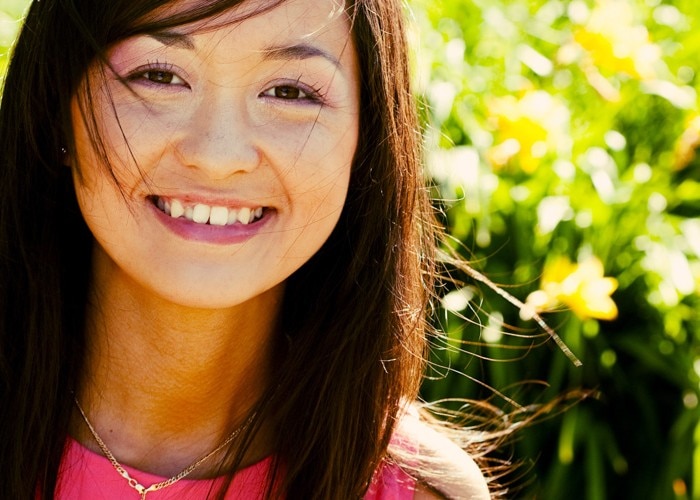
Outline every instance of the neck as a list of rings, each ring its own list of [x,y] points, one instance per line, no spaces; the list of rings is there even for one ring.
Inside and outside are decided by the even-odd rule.
[[[95,428],[118,460],[141,470],[165,476],[173,475],[218,446],[237,427],[242,424],[269,382],[276,340],[274,323],[281,300],[281,287],[272,289],[244,304],[227,309],[201,309],[182,306],[145,292],[118,272],[96,269],[86,323],[88,343],[86,369],[77,396]],[[252,462],[269,453],[264,432],[253,441],[244,462]],[[95,451],[100,452],[89,431],[75,415],[73,433],[78,440]],[[208,467],[203,466],[193,477],[204,476],[219,467],[213,459]]]

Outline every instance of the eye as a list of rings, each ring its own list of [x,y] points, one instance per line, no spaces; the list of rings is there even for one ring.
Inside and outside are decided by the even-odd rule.
[[[275,97],[283,99],[294,99],[307,98],[308,96],[301,90],[299,88],[287,85],[280,85],[282,86],[277,86],[270,90],[275,93],[274,94]]]
[[[264,91],[261,95],[267,97],[271,97],[277,99],[293,101],[318,101],[319,99],[318,92],[314,91],[316,90],[300,88],[300,85],[290,84],[279,84],[281,85],[276,85]]]
[[[173,73],[169,71],[160,70],[154,69],[156,70],[150,70],[142,73],[142,78],[144,78],[151,82],[156,84],[185,86],[186,84],[182,79]]]
[[[126,77],[129,82],[138,83],[149,86],[160,87],[189,87],[186,81],[179,76],[172,70],[172,66],[168,65],[167,66],[156,64],[140,68]]]

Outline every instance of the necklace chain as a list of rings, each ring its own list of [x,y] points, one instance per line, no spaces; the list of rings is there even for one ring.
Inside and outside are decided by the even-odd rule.
[[[114,456],[99,435],[91,423],[76,397],[74,401],[83,419],[101,450],[106,457],[110,462],[118,474],[126,480],[129,486],[139,494],[141,500],[145,500],[147,493],[160,490],[170,486],[174,484],[187,476],[191,473],[203,463],[222,450],[226,446],[232,442],[244,428],[251,423],[256,413],[254,413],[240,426],[235,429],[221,444],[211,451],[197,460],[189,466],[177,474],[164,481],[153,484],[147,487],[143,485],[133,478],[129,474]]]

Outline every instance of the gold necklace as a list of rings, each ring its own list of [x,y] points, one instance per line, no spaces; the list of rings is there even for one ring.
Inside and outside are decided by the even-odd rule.
[[[147,487],[139,483],[136,479],[132,478],[129,474],[113,455],[90,422],[85,412],[75,396],[74,401],[82,417],[98,445],[119,475],[125,479],[130,487],[136,491],[140,496],[140,500],[145,500],[147,493],[160,490],[170,486],[174,484],[187,476],[203,463],[209,459],[233,441],[236,437],[245,427],[251,423],[256,413],[254,413],[240,426],[233,431],[218,447],[200,458],[179,473],[162,482],[155,483]]]

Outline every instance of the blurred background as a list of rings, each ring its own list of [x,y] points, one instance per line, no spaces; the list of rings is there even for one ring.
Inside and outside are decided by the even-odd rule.
[[[519,412],[524,406],[547,403],[573,389],[590,391],[591,396],[524,429],[504,454],[523,464],[511,498],[564,500],[645,499],[700,499],[700,161],[695,152],[700,140],[698,59],[700,52],[700,2],[689,0],[409,0],[407,7],[412,23],[415,77],[425,129],[427,173],[452,247],[480,271],[525,304],[518,308],[484,285],[464,276],[462,285],[447,284],[435,320],[447,336],[435,339],[434,362],[423,388],[424,399],[484,398],[507,413]],[[26,0],[0,0],[0,75],[4,69]],[[574,354],[568,357],[533,320],[533,313],[539,312]]]

